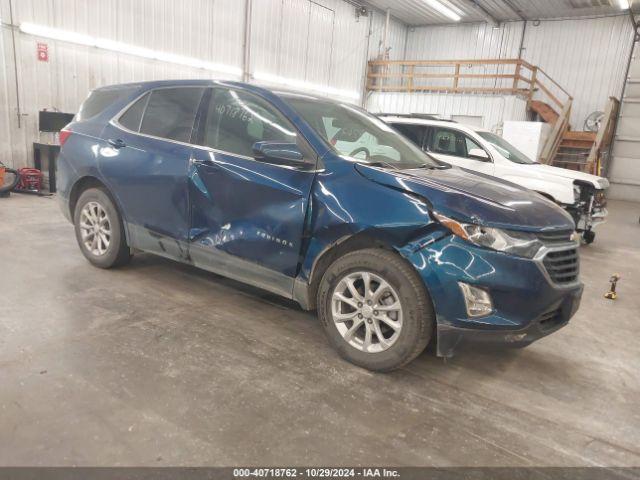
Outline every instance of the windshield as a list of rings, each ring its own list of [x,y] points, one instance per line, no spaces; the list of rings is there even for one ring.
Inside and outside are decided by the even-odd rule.
[[[441,167],[441,166],[384,122],[376,117],[356,107],[346,104],[320,100],[308,96],[286,95],[286,100],[304,119],[310,126],[316,130],[339,155],[348,157],[368,163],[403,169],[425,167]]]
[[[532,160],[501,137],[490,132],[478,131],[476,133],[491,144],[506,159],[519,164],[532,164],[539,163]]]

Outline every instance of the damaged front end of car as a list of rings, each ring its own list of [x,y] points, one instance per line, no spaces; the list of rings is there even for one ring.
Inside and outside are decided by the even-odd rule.
[[[573,187],[575,203],[566,208],[574,220],[576,225],[576,229],[582,236],[585,243],[590,244],[595,240],[595,228],[606,221],[607,214],[605,188],[596,188],[593,184],[586,182],[575,181]]]

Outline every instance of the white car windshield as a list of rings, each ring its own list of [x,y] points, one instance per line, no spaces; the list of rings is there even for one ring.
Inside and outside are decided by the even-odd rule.
[[[478,131],[476,133],[492,145],[506,159],[519,164],[536,164],[537,162],[532,160],[501,137],[490,132]]]
[[[302,95],[284,94],[285,99],[319,135],[323,137],[336,153],[342,156],[347,156],[366,163],[402,169],[427,167],[436,168],[444,168],[441,164],[430,157],[391,127],[378,118],[357,107],[351,105],[318,99]]]

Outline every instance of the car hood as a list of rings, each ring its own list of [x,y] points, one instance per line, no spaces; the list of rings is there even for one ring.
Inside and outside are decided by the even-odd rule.
[[[522,166],[523,172],[525,175],[527,171],[532,172],[536,174],[545,176],[546,178],[551,177],[558,177],[590,183],[597,189],[605,189],[609,187],[609,181],[605,178],[590,174],[543,164],[535,164]]]
[[[564,230],[576,228],[569,214],[552,202],[534,192],[509,182],[465,169],[454,167],[443,169],[424,169],[390,170],[357,163],[355,169],[368,179],[389,187],[412,193],[425,199],[435,211],[460,221],[492,227],[527,231]]]

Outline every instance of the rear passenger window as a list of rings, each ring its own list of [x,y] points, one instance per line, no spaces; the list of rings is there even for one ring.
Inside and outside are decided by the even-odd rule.
[[[425,129],[425,127],[420,125],[407,124],[397,123],[390,124],[420,148],[422,147],[423,140]]]
[[[204,89],[192,87],[182,87],[180,88],[166,88],[154,90],[151,94],[141,124],[140,133],[183,142],[189,142],[196,114]]]
[[[293,126],[283,115],[267,102],[253,95],[238,91],[215,88],[212,93],[203,133],[203,144],[209,147],[228,152],[253,158],[253,146],[256,141],[276,141],[288,143],[296,143],[297,135]]]
[[[117,121],[124,127],[132,131],[137,132],[139,131],[143,113],[149,99],[150,94],[148,92],[132,105]]]

